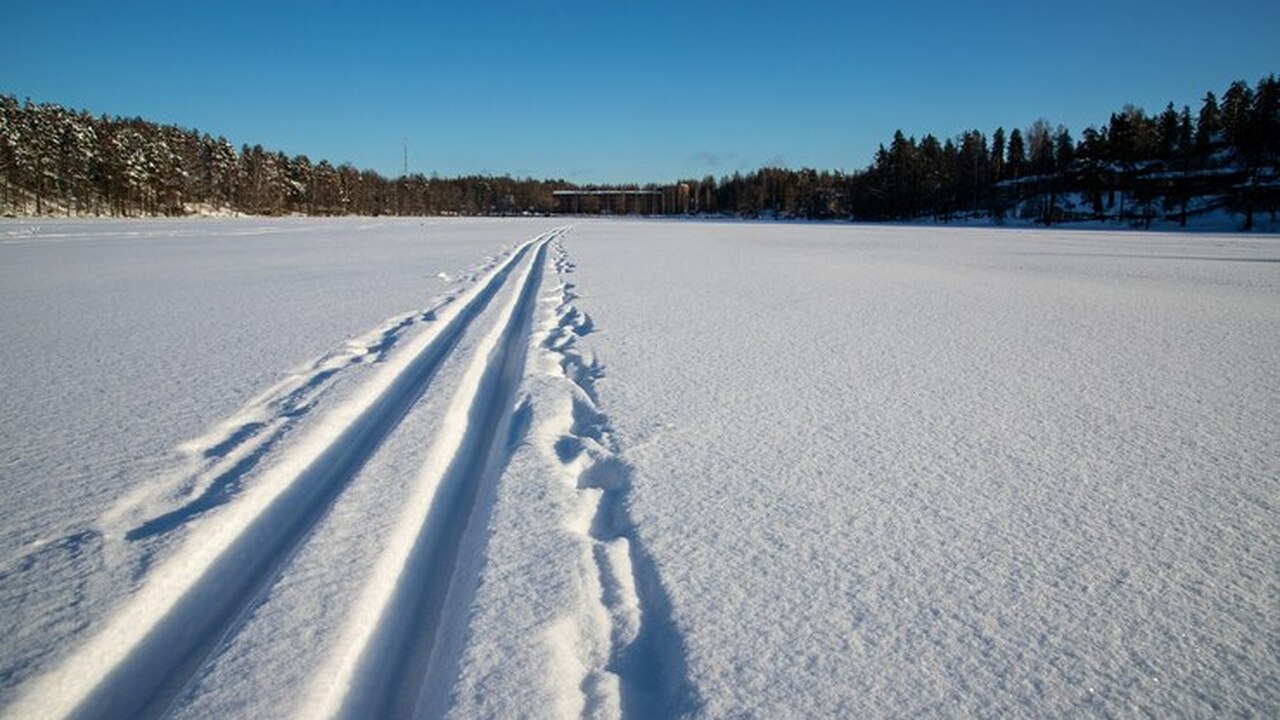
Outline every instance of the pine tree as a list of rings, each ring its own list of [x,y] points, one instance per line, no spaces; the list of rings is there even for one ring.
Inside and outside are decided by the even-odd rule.
[[[1245,148],[1253,164],[1261,164],[1265,155],[1271,155],[1274,162],[1276,155],[1280,154],[1280,84],[1274,76],[1269,76],[1258,81],[1245,134]]]
[[[1057,167],[1060,172],[1068,168],[1075,161],[1075,145],[1069,129],[1062,125],[1057,126],[1054,142],[1054,154]]]
[[[1103,183],[1102,174],[1102,166],[1107,160],[1107,139],[1103,130],[1090,126],[1083,131],[1081,142],[1076,153],[1080,163],[1080,182],[1082,191],[1091,205],[1095,219],[1101,219],[1105,216],[1102,198]]]
[[[1168,161],[1173,159],[1177,151],[1179,143],[1179,115],[1170,101],[1159,117],[1158,124],[1158,138],[1159,156],[1161,160]]]
[[[1035,121],[1028,129],[1026,134],[1031,170],[1034,175],[1048,175],[1055,171],[1054,164],[1053,139],[1049,122],[1042,118]]]
[[[957,203],[971,212],[976,212],[984,201],[989,180],[988,172],[991,161],[986,140],[982,133],[975,129],[961,134],[955,171],[957,187]]]
[[[18,161],[21,150],[21,136],[19,128],[20,116],[20,109],[15,98],[7,95],[0,95],[0,191],[4,191],[0,198],[0,208],[7,209],[15,206],[16,190],[21,187],[21,179],[18,168]]]
[[[994,182],[999,182],[1005,179],[1005,168],[1004,163],[1006,148],[1005,133],[1003,127],[998,127],[993,133],[990,153],[990,157],[992,165],[990,172],[991,177]]]
[[[1224,94],[1222,105],[1222,123],[1227,142],[1238,150],[1243,150],[1248,143],[1248,132],[1254,97],[1251,88],[1242,80],[1234,81]]]
[[[1026,160],[1026,152],[1022,135],[1019,129],[1014,128],[1009,135],[1006,168],[1007,176],[1016,180],[1021,176]]]
[[[1213,148],[1218,139],[1218,135],[1221,131],[1221,116],[1219,106],[1215,95],[1211,90],[1204,97],[1197,121],[1195,141],[1199,151],[1208,152]]]
[[[1190,162],[1193,150],[1193,140],[1194,134],[1189,105],[1184,107],[1179,117],[1178,128],[1178,153],[1180,160],[1181,174],[1177,187],[1179,206],[1179,225],[1185,228],[1187,217],[1187,210],[1189,191],[1189,182]]]
[[[1183,157],[1188,157],[1193,147],[1194,130],[1189,106],[1184,106],[1179,116],[1178,127],[1178,141],[1177,145],[1179,154]]]

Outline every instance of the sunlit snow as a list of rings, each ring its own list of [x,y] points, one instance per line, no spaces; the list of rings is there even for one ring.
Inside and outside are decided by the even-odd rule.
[[[1280,239],[1264,236],[726,222],[371,219],[0,221],[0,714],[23,717],[590,716],[594,717],[1273,716],[1280,710],[1279,624],[1280,368]]]

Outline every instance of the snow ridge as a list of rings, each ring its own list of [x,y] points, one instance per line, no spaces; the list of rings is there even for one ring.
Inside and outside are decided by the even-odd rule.
[[[442,311],[463,293],[463,289],[499,264],[500,257],[490,256],[473,268],[455,275],[462,284],[431,299],[425,308],[389,318],[377,329],[346,341],[343,345],[300,366],[203,435],[188,441],[176,448],[179,456],[174,470],[125,496],[99,518],[98,525],[106,537],[134,542],[169,533],[234,498],[241,489],[241,481],[274,449],[313,407],[344,371],[384,362],[394,347],[419,329],[437,321]]]
[[[598,591],[599,611],[576,614],[579,655],[576,665],[581,671],[582,714],[587,717],[672,717],[694,713],[701,703],[686,670],[684,643],[671,615],[670,604],[652,561],[644,549],[628,511],[627,502],[634,472],[615,440],[609,419],[599,408],[596,381],[604,376],[604,368],[590,352],[578,348],[578,340],[595,331],[593,320],[576,306],[575,285],[565,278],[576,268],[561,242],[557,241],[554,266],[560,279],[560,299],[543,347],[554,356],[571,392],[571,411],[559,418],[558,438],[550,450],[565,470],[566,480],[575,486],[581,500],[580,511],[566,521],[569,530],[580,537],[591,551],[584,556],[584,576],[594,578]]]
[[[51,671],[33,680],[6,713],[21,717],[155,717],[163,714],[206,660],[261,601],[262,597],[327,509],[416,402],[467,327],[497,295],[518,266],[532,255],[538,259],[553,230],[522,244],[464,294],[432,315],[436,320],[400,352],[386,361],[359,390],[286,447],[278,462],[189,537],[104,624],[102,629]],[[302,399],[323,368],[296,387],[269,390],[264,406],[279,407]],[[227,453],[264,428],[246,430],[232,422],[224,440],[200,445],[208,451]],[[398,335],[395,325],[384,336],[386,348]],[[182,522],[175,516],[162,522]]]
[[[180,506],[156,512],[132,524],[123,534],[125,540],[136,541],[167,532],[230,500],[237,491],[240,480],[280,441],[302,416],[308,413],[339,372],[355,366],[382,362],[395,344],[415,326],[435,321],[438,312],[457,297],[448,293],[428,309],[392,318],[379,330],[349,341],[344,346],[309,363],[251,401],[237,414],[221,423],[207,434],[184,444],[179,450],[185,458],[182,469],[175,474],[178,486],[175,490],[163,482],[159,488],[146,488],[149,496],[181,497]],[[135,515],[152,504],[131,496],[107,514],[102,523],[107,529],[117,524],[116,517]]]
[[[453,277],[462,284],[431,299],[423,309],[390,317],[376,329],[344,342],[340,347],[304,363],[203,434],[177,446],[171,463],[153,480],[134,489],[101,513],[90,530],[78,530],[31,544],[33,551],[6,558],[0,565],[0,576],[54,545],[73,550],[87,540],[99,542],[139,542],[166,535],[232,500],[241,491],[241,482],[303,419],[345,371],[383,363],[395,346],[420,329],[436,321],[443,309],[463,294],[463,289],[482,275],[493,270],[502,258],[490,256],[477,266]],[[137,560],[140,574],[151,561],[150,550]]]

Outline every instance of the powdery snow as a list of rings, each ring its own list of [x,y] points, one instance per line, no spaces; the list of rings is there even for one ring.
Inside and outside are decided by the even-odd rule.
[[[1280,241],[1266,237],[783,224],[582,221],[567,229],[545,220],[203,220],[0,223],[0,306],[5,318],[0,509],[0,714],[27,717],[421,716],[798,717],[1276,714],[1280,709],[1276,509],[1280,478]]]
[[[990,716],[1275,714],[1280,703],[1276,501],[1280,488],[1280,243],[1276,238],[895,228],[601,223],[579,227],[568,242],[606,376],[599,394],[633,468],[632,517],[660,572],[688,653],[688,669],[707,716]]]
[[[0,373],[5,393],[0,418],[4,456],[0,540],[0,690],[7,698],[16,686],[63,654],[142,580],[190,526],[230,504],[305,421],[353,391],[396,349],[420,334],[500,251],[547,225],[543,222],[257,220],[6,222],[0,225],[0,303],[5,341]],[[446,270],[462,279],[446,285],[434,277]]]

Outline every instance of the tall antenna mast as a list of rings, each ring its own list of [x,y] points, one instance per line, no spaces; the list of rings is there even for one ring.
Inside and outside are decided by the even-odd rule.
[[[408,174],[408,163],[407,140],[407,135],[403,137],[403,171],[402,176],[407,178]]]

